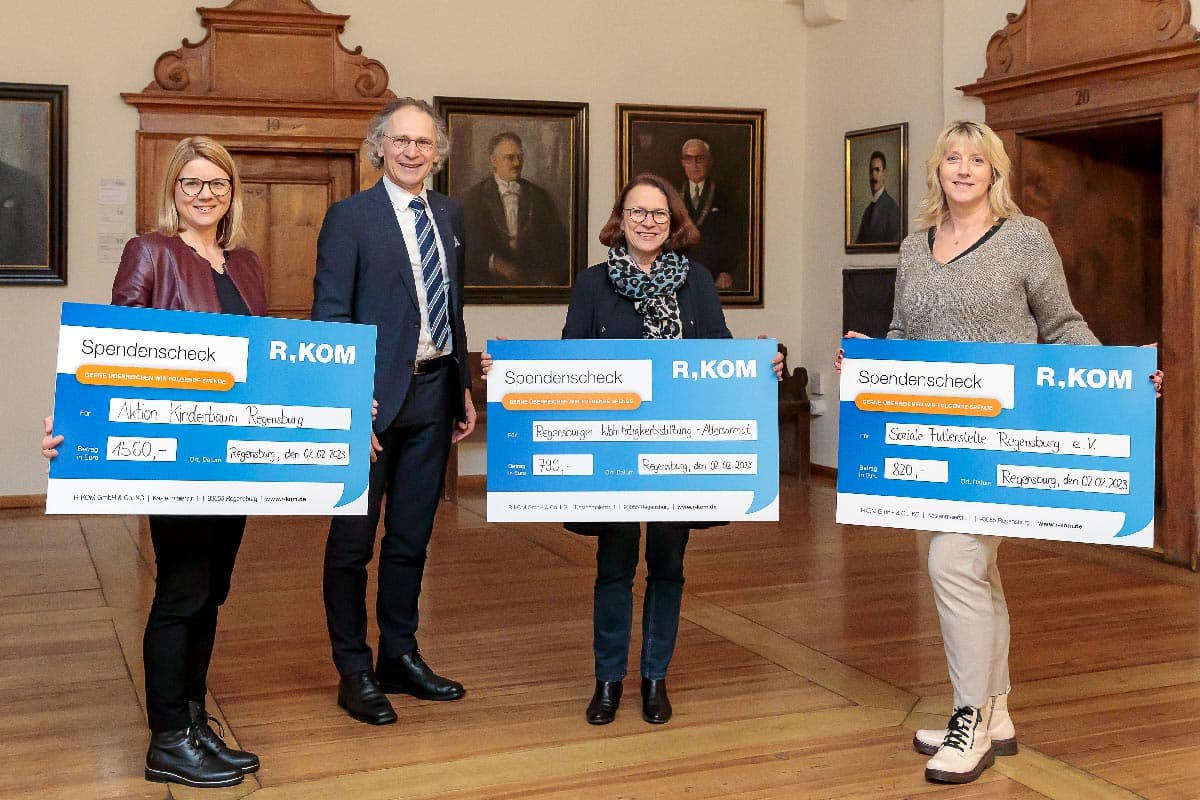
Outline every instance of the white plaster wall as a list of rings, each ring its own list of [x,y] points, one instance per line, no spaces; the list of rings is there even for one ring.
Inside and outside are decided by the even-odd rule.
[[[825,412],[812,422],[813,463],[837,466],[837,386],[831,363],[841,334],[841,269],[850,266],[890,266],[896,264],[896,254],[845,254],[844,249],[844,132],[902,122],[909,122],[908,229],[925,190],[924,162],[942,126],[952,119],[984,117],[981,102],[964,96],[954,87],[974,82],[984,73],[986,45],[991,35],[1006,24],[1005,13],[1022,9],[1023,0],[850,0],[846,22],[808,31],[805,76],[808,93],[806,120],[808,141],[806,183],[803,197],[804,293],[798,304],[803,322],[803,362],[812,374],[820,372]]]
[[[925,150],[942,123],[943,90],[941,36],[943,4],[940,0],[851,0],[845,22],[808,31],[805,76],[808,89],[806,125],[809,144],[803,206],[805,292],[795,306],[804,324],[802,362],[813,377],[817,373],[824,393],[813,398],[823,402],[826,411],[812,422],[813,463],[837,466],[837,392],[832,363],[841,333],[842,269],[849,266],[888,266],[896,264],[896,254],[846,254],[844,248],[844,134],[848,131],[904,122],[909,122],[910,159],[908,187],[910,227],[915,198],[921,197],[923,178],[910,156]]]
[[[805,25],[801,6],[758,0],[567,0],[551,3],[534,0],[442,0],[417,6],[383,0],[316,0],[321,11],[352,15],[341,41],[388,66],[393,92],[428,98],[437,95],[583,101],[590,103],[589,243],[593,262],[605,253],[594,237],[605,219],[615,191],[615,103],[620,102],[767,108],[765,259],[766,308],[730,311],[727,318],[736,336],[753,336],[766,331],[798,347],[803,333],[796,305],[805,284],[800,259],[804,234],[801,193],[807,161]],[[85,14],[77,0],[0,0],[0,13],[7,24],[0,53],[0,76],[4,81],[69,84],[68,234],[69,287],[0,287],[0,496],[44,493],[45,467],[37,453],[41,418],[51,407],[58,307],[61,301],[106,302],[116,264],[97,261],[98,189],[101,177],[134,178],[134,137],[139,115],[119,98],[120,92],[139,91],[150,82],[152,65],[160,53],[203,37],[194,0],[125,0],[90,4]],[[558,338],[565,306],[495,307],[469,307],[466,320],[473,348],[491,336]]]
[[[352,15],[341,41],[388,65],[393,92],[431,98],[436,95],[584,101],[590,104],[589,256],[595,262],[605,253],[595,239],[615,190],[615,104],[619,102],[766,108],[765,308],[728,311],[729,324],[738,337],[769,333],[790,345],[793,363],[821,375],[827,412],[813,423],[814,462],[836,465],[836,391],[830,362],[840,334],[842,267],[894,264],[894,255],[848,255],[843,252],[843,132],[906,120],[910,125],[909,212],[923,193],[922,161],[944,120],[982,116],[981,104],[954,89],[982,75],[986,42],[1023,0],[848,0],[846,21],[815,29],[804,24],[802,4],[767,0],[564,0],[557,2],[445,0],[419,10],[385,0],[317,0],[322,11]],[[50,408],[58,306],[63,301],[106,302],[116,264],[99,262],[97,238],[101,228],[98,188],[102,177],[133,179],[136,114],[118,95],[146,87],[157,55],[204,35],[191,0],[126,0],[93,4],[85,16],[76,0],[0,0],[5,21],[14,20],[0,48],[0,76],[4,81],[69,84],[69,287],[0,286],[0,496],[44,492],[44,466],[37,454],[41,418]],[[491,336],[558,338],[564,306],[473,307],[467,310],[468,331],[475,348]],[[468,451],[465,472],[479,471],[478,454]]]

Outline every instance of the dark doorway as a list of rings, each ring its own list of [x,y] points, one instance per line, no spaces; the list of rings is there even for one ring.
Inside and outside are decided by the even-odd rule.
[[[1041,220],[1047,225],[1061,254],[1073,302],[1103,343],[1113,345],[1141,345],[1162,340],[1162,121],[1158,117],[1023,136],[1022,149],[1019,204],[1024,212]]]
[[[1022,139],[1021,196],[1018,200],[1024,212],[1042,220],[1048,227],[1062,258],[1072,300],[1101,342],[1108,345],[1142,345],[1162,340],[1162,120],[1155,117],[1026,136]],[[1157,429],[1155,505],[1163,505],[1162,426]]]

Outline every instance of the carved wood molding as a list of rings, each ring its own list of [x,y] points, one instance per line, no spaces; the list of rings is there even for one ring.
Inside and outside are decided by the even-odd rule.
[[[1051,134],[1057,143],[1079,131],[1080,153],[1095,145],[1097,129],[1120,126],[1128,137],[1130,126],[1146,128],[1154,142],[1143,149],[1161,148],[1160,182],[1141,182],[1141,187],[1156,186],[1161,198],[1160,246],[1157,252],[1144,250],[1135,236],[1122,239],[1147,259],[1143,266],[1156,259],[1161,265],[1161,356],[1164,370],[1183,382],[1163,403],[1162,482],[1164,503],[1155,540],[1166,561],[1196,569],[1200,564],[1200,474],[1193,469],[1200,452],[1200,393],[1194,365],[1200,360],[1200,284],[1195,277],[1200,270],[1200,189],[1200,47],[1189,0],[1026,0],[1025,8],[990,38],[983,77],[959,89],[984,101],[986,121],[996,130],[1013,162],[1013,188],[1019,195],[1026,189],[1079,179],[1055,167],[1053,152],[1041,146]],[[1098,236],[1075,220],[1094,221],[1096,213],[1066,213],[1057,224],[1076,245],[1076,267],[1081,247],[1094,247]],[[1130,196],[1104,197],[1118,182],[1098,189],[1090,200],[1113,210]]]
[[[359,103],[377,107],[395,95],[388,90],[388,71],[379,61],[363,56],[361,46],[350,51],[339,40],[349,16],[321,12],[308,0],[234,0],[222,8],[197,8],[207,32],[203,40],[193,44],[185,38],[180,48],[159,55],[154,67],[154,80],[139,94],[122,95],[131,105],[142,106],[185,101],[190,105],[204,105],[210,97],[215,105],[314,107],[331,104],[343,107]]]
[[[1053,68],[1107,59],[1115,55],[1128,56],[1133,53],[1147,53],[1194,43],[1198,37],[1197,30],[1190,24],[1191,0],[1028,0],[1021,12],[1007,14],[1008,24],[991,37],[986,50],[987,67],[979,82],[1023,75]]]

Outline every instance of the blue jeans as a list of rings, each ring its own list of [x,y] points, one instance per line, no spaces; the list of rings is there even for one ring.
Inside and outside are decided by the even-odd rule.
[[[594,592],[594,650],[596,679],[603,681],[621,681],[626,675],[632,624],[633,599],[632,586],[637,567],[641,531],[639,523],[614,523],[611,531],[598,536],[597,569]],[[690,530],[676,523],[650,522],[647,526],[646,544],[647,584],[643,606],[640,670],[642,677],[654,680],[664,679],[675,647],[684,580],[683,561]]]

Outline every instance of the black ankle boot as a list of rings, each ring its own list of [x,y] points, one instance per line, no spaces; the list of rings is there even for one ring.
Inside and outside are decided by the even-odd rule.
[[[145,777],[147,781],[162,783],[176,783],[199,788],[224,787],[238,784],[243,781],[243,772],[209,751],[196,739],[194,729],[185,729],[174,731],[152,733],[146,759]]]
[[[258,756],[253,753],[228,747],[222,738],[224,731],[220,721],[208,714],[203,704],[196,701],[188,701],[189,711],[196,740],[209,752],[219,757],[227,763],[237,768],[245,775],[259,770],[260,762]],[[217,724],[220,734],[213,731],[209,724],[210,721]]]
[[[589,724],[598,725],[611,723],[614,719],[621,698],[623,686],[622,681],[605,681],[597,680],[594,693],[586,711],[586,718]]]
[[[643,678],[641,682],[642,706],[642,714],[645,721],[654,724],[666,723],[672,717],[672,708],[667,693],[665,679],[654,680]]]

